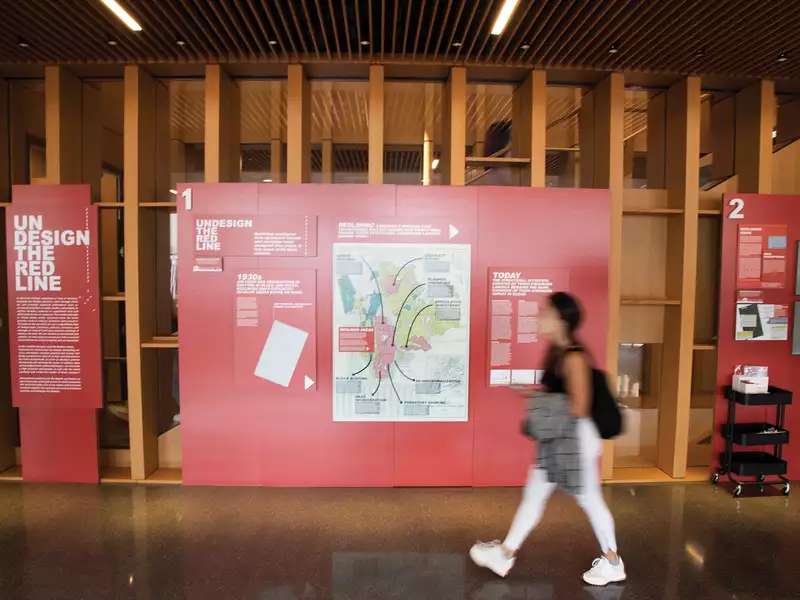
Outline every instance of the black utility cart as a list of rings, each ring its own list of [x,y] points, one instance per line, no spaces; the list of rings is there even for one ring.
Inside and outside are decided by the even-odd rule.
[[[726,386],[725,395],[728,401],[728,414],[727,423],[722,426],[722,433],[725,439],[725,449],[720,458],[721,468],[712,475],[712,483],[717,484],[721,477],[726,475],[735,486],[732,492],[735,497],[741,496],[744,485],[758,485],[762,490],[766,485],[781,485],[784,496],[790,494],[790,484],[787,478],[787,462],[782,459],[782,445],[787,444],[789,440],[789,433],[784,427],[785,407],[792,403],[792,392],[771,385],[767,394],[744,394]],[[736,404],[750,406],[775,406],[775,423],[760,422],[756,423],[736,423]],[[772,446],[773,452],[739,450],[734,447],[744,448],[757,446]],[[753,481],[743,481],[736,477],[752,477]]]

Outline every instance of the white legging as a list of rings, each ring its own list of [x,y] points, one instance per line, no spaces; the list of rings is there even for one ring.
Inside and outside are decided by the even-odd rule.
[[[600,483],[598,462],[602,449],[602,443],[594,424],[588,417],[578,420],[577,430],[581,454],[582,492],[575,499],[588,516],[603,553],[617,550],[614,521],[603,497]],[[557,485],[548,481],[547,472],[533,465],[530,469],[522,499],[504,543],[507,548],[516,551],[539,522],[548,500]]]

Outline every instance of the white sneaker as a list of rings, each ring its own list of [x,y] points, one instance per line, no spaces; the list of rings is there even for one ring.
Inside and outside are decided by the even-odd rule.
[[[614,565],[604,556],[594,560],[592,564],[592,568],[583,574],[583,580],[590,585],[599,586],[604,586],[610,583],[620,582],[626,580],[626,575],[623,560],[619,558],[618,564]]]
[[[505,577],[515,562],[515,557],[508,557],[503,550],[500,540],[495,540],[491,542],[478,542],[471,547],[469,554],[474,563],[480,567],[489,569],[501,577]]]

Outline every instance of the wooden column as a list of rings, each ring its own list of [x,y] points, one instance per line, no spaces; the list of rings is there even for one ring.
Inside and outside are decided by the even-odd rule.
[[[534,70],[528,74],[522,84],[514,90],[512,101],[513,108],[512,147],[514,157],[531,157],[531,163],[523,171],[522,184],[537,187],[545,187],[545,179],[546,153],[545,149],[547,100],[546,93],[546,71]]]
[[[139,202],[152,201],[156,193],[156,83],[152,76],[139,66],[126,66],[124,70],[124,231],[126,301],[125,306],[130,440],[131,478],[137,480],[144,479],[158,467],[158,448],[156,422],[155,358],[152,353],[142,353],[142,341],[153,337],[155,324],[154,303],[154,242],[143,237],[143,231],[154,226],[152,219],[153,211],[145,212],[139,208]]]
[[[240,176],[240,99],[238,86],[219,65],[206,65],[205,77],[205,181],[212,183],[238,181]]]
[[[606,351],[606,368],[615,390],[618,365],[620,326],[621,274],[623,181],[624,123],[624,79],[622,74],[612,73],[599,83],[591,93],[588,110],[593,114],[593,129],[589,146],[589,156],[582,156],[582,166],[589,158],[594,164],[586,167],[586,174],[582,173],[582,185],[584,185],[584,176],[592,178],[592,187],[610,189],[610,238],[608,276],[608,295],[609,301],[607,346]],[[602,473],[605,478],[611,477],[613,469],[613,443],[605,443],[602,464]],[[585,147],[582,128],[581,142],[582,154]],[[585,128],[589,121],[585,115],[583,120]]]
[[[83,178],[82,167],[82,93],[80,80],[63,66],[49,65],[45,67],[46,166],[48,183],[54,184],[81,183]]]
[[[384,67],[380,65],[370,65],[369,69],[368,132],[368,184],[383,184],[384,137]]]
[[[327,81],[321,83],[322,108],[323,112],[322,118],[321,137],[321,171],[323,183],[333,183],[333,172],[334,168],[333,159],[333,107],[332,82]]]
[[[647,109],[647,187],[653,189],[663,189],[665,185],[666,120],[666,93],[661,93],[649,98]]]
[[[466,128],[466,69],[462,67],[452,67],[445,88],[443,103],[443,150],[440,164],[443,174],[444,183],[451,185],[464,185],[466,164],[465,146],[466,142],[465,132]]]
[[[10,86],[6,80],[0,78],[0,202],[6,202],[11,200],[11,155],[10,151],[11,143],[11,130],[9,121],[10,105]]]
[[[270,83],[270,108],[269,112],[270,124],[270,177],[274,183],[281,183],[283,178],[282,172],[283,152],[283,141],[281,117],[283,96],[282,91],[282,82],[275,81]]]
[[[434,84],[426,83],[424,86],[424,118],[423,141],[422,180],[423,185],[431,185],[432,181],[434,153],[435,117],[435,89]]]
[[[689,420],[690,415],[698,233],[699,173],[701,91],[699,77],[689,77],[672,85],[667,92],[667,125],[666,178],[668,207],[683,209],[683,214],[669,218],[667,248],[666,291],[668,299],[681,301],[678,306],[665,306],[662,386],[659,408],[658,443],[658,467],[672,477],[681,478],[686,476]]]
[[[774,82],[762,80],[740,91],[736,97],[736,120],[735,169],[738,176],[738,191],[744,193],[770,193],[772,173],[772,131],[775,124],[775,101]]]
[[[310,119],[311,101],[309,84],[305,76],[303,66],[299,64],[288,65],[287,95],[287,183],[302,183],[310,181]]]

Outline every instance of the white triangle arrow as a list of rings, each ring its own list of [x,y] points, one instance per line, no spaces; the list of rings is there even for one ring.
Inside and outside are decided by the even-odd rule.
[[[311,387],[315,385],[315,381],[308,376],[306,375],[304,378],[304,385],[306,390],[310,389]]]
[[[453,239],[455,237],[459,234],[459,229],[454,226],[451,223],[449,226],[449,239]]]

